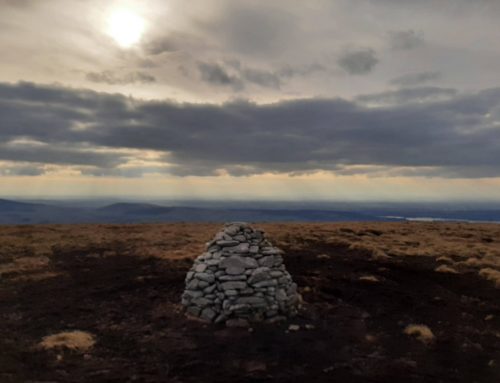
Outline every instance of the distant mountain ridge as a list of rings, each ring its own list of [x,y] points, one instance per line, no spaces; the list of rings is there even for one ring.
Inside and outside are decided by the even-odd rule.
[[[58,224],[81,223],[135,223],[158,222],[215,222],[238,221],[263,222],[290,221],[318,222],[339,221],[389,221],[393,220],[372,215],[355,212],[321,210],[253,209],[233,209],[186,207],[170,207],[146,203],[116,203],[98,208],[62,207],[48,204],[20,202],[8,200],[0,200],[0,224]]]
[[[237,221],[260,222],[342,222],[395,221],[418,220],[428,221],[436,220],[492,222],[500,222],[500,210],[452,210],[430,209],[426,208],[409,210],[402,208],[339,210],[314,208],[288,209],[258,208],[166,206],[151,203],[119,202],[100,207],[87,207],[42,203],[22,202],[4,199],[0,199],[0,224],[58,224],[103,223],[120,224],[135,223],[190,222],[218,222]]]

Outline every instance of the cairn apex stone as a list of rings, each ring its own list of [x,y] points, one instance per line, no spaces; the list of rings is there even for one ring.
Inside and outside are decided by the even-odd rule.
[[[185,306],[187,315],[209,322],[218,323],[225,322],[227,326],[233,326],[238,323],[245,323],[265,320],[269,324],[294,315],[301,301],[296,285],[283,264],[282,251],[271,244],[262,231],[253,229],[249,224],[242,222],[233,222],[226,224],[206,245],[206,251],[195,260],[185,279],[186,284],[181,303]]]

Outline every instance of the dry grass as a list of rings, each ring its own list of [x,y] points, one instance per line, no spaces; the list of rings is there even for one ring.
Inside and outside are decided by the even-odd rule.
[[[410,324],[404,329],[404,333],[407,335],[416,337],[416,339],[425,344],[431,344],[435,339],[435,337],[431,330],[428,326],[419,324]]]
[[[42,269],[48,266],[50,259],[45,256],[24,256],[12,260],[11,262],[0,264],[0,276],[11,273],[18,272],[29,272],[37,270]]]
[[[495,287],[500,288],[500,271],[490,268],[484,268],[479,271],[479,275],[482,277],[495,283]]]
[[[358,278],[361,281],[365,281],[374,283],[378,283],[379,281],[379,280],[376,276],[370,275],[366,276],[362,276]]]
[[[73,331],[69,332],[63,332],[47,336],[43,338],[39,345],[42,349],[65,348],[80,351],[86,351],[93,347],[95,340],[93,336],[89,333],[81,331]]]
[[[266,232],[274,244],[285,249],[299,251],[308,248],[316,242],[331,247],[332,252],[318,254],[319,258],[333,257],[335,249],[350,249],[364,253],[375,262],[391,262],[402,256],[430,257],[459,272],[481,272],[481,276],[497,284],[498,278],[495,273],[500,271],[500,225],[490,224],[439,223],[379,223],[284,223],[254,224]],[[50,267],[50,260],[56,253],[81,253],[91,257],[133,256],[178,259],[194,258],[202,252],[205,244],[221,228],[221,224],[201,224],[177,223],[173,224],[111,225],[57,225],[5,226],[0,228],[0,276],[14,279],[22,274],[55,272]]]
[[[436,272],[445,273],[458,274],[458,271],[452,267],[445,265],[441,265],[435,269]]]

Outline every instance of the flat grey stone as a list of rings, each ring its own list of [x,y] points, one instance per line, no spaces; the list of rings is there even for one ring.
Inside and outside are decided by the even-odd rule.
[[[204,289],[210,285],[211,284],[205,281],[201,281],[201,279],[198,283],[198,288],[203,290]]]
[[[247,279],[245,275],[224,275],[217,278],[221,281],[244,281]]]
[[[279,255],[277,256],[275,256],[274,266],[277,267],[281,266],[283,263],[283,257]]]
[[[248,257],[242,257],[238,255],[234,255],[225,258],[220,262],[219,267],[224,269],[231,268],[255,268],[259,265],[255,259]]]
[[[228,289],[230,290],[225,290],[225,295],[228,297],[234,297],[239,295],[237,291],[236,290]]]
[[[249,287],[250,288],[248,288],[241,290],[240,289],[240,294],[243,295],[250,295],[254,294],[255,290],[254,289]]]
[[[197,273],[203,273],[207,268],[208,267],[207,264],[203,263],[199,263],[201,264],[197,264],[194,268],[194,271]]]
[[[201,272],[203,273],[199,273],[195,274],[195,277],[200,280],[203,281],[210,283],[213,283],[215,280],[215,275],[211,273]]]
[[[196,279],[192,279],[186,286],[187,289],[190,290],[197,290],[199,285],[199,283],[200,281]]]
[[[287,295],[284,289],[278,289],[276,293],[276,299],[279,301],[285,301],[287,299]]]
[[[284,316],[274,316],[274,317],[267,319],[266,318],[266,323],[270,323],[271,324],[286,321],[286,317]]]
[[[232,240],[220,240],[216,242],[217,245],[224,248],[227,247],[231,247],[236,246],[240,243],[238,241]]]
[[[206,320],[211,321],[214,319],[217,314],[216,313],[213,309],[209,308],[206,308],[201,311],[201,315],[200,316],[201,318]]]
[[[270,269],[267,267],[260,267],[255,269],[254,269],[249,279],[248,278],[248,283],[252,284],[260,282],[264,280],[270,279]]]
[[[261,266],[269,267],[273,267],[273,266],[275,262],[275,257],[272,255],[268,255],[270,256],[265,256],[263,257],[258,260],[258,264]]]
[[[244,254],[249,252],[249,244],[247,243],[240,243],[233,251],[237,253]]]
[[[186,281],[190,281],[193,277],[194,276],[194,272],[193,271],[189,271],[186,276]]]
[[[228,267],[227,269],[226,267],[226,272],[228,275],[237,276],[244,274],[245,270],[245,268],[239,267]]]
[[[255,245],[253,245],[249,247],[249,253],[253,254],[257,254],[259,251],[259,246]]]
[[[216,287],[216,286],[217,285],[213,284],[209,286],[204,289],[203,292],[206,294],[210,294],[215,291]]]
[[[192,304],[196,305],[200,307],[204,307],[212,303],[212,301],[204,297],[199,297],[191,300],[191,304]]]
[[[212,253],[208,252],[206,252],[202,254],[203,255],[198,258],[203,258],[205,260],[210,260],[212,257],[213,256]]]
[[[224,228],[224,233],[230,236],[234,236],[238,234],[240,231],[240,225],[233,224]]]
[[[254,284],[252,285],[258,288],[263,287],[277,286],[277,281],[273,279],[269,280],[262,281]]]
[[[283,276],[278,279],[279,284],[285,284],[289,283],[290,279],[290,277],[288,276]]]
[[[241,304],[258,305],[266,304],[266,300],[264,298],[260,297],[239,297],[236,301],[237,304]]]
[[[231,312],[238,311],[246,311],[250,309],[250,305],[246,304],[234,304],[229,307],[229,311]]]
[[[261,248],[261,253],[265,255],[278,255],[282,252],[278,249],[273,247],[265,247]]]
[[[184,294],[184,296],[192,298],[195,298],[203,296],[203,292],[201,291],[195,290],[197,291],[191,290],[185,290],[183,294]]]
[[[224,282],[220,284],[221,288],[224,290],[235,290],[244,289],[249,286],[246,284],[248,283],[241,281],[227,281],[229,282]]]

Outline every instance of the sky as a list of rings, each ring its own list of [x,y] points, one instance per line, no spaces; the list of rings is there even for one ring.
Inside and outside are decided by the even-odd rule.
[[[0,0],[0,197],[133,197],[223,199],[438,201],[466,200],[483,201],[500,200],[500,4],[498,0],[285,0],[264,1],[244,0],[108,0]]]

